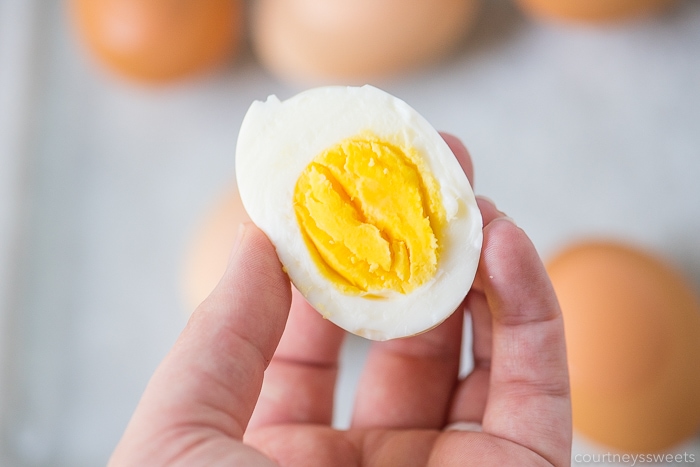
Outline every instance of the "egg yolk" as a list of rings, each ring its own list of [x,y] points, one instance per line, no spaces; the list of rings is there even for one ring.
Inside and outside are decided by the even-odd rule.
[[[295,213],[307,246],[322,274],[344,293],[382,296],[382,292],[391,291],[407,293],[423,284],[436,274],[440,245],[440,232],[445,222],[445,212],[440,198],[438,185],[414,149],[397,147],[369,133],[343,141],[318,155],[303,171],[296,184],[294,196]]]

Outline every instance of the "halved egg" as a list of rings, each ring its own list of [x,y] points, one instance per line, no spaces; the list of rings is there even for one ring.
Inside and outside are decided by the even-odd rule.
[[[374,87],[332,87],[313,88],[282,102],[276,96],[252,104],[242,123],[236,150],[236,173],[241,199],[252,221],[267,234],[292,282],[320,314],[348,331],[376,341],[414,335],[435,327],[453,313],[470,289],[478,264],[482,240],[482,220],[469,181],[445,141],[429,123],[403,101]]]

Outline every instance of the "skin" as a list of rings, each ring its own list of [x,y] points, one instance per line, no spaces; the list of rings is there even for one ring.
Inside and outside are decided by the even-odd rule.
[[[478,199],[484,222],[484,243],[476,280],[460,308],[440,326],[423,334],[405,339],[373,343],[359,386],[350,430],[342,431],[331,428],[334,386],[338,372],[338,356],[345,332],[323,319],[292,288],[267,237],[251,223],[241,226],[226,272],[216,288],[194,313],[173,348],[155,372],[108,466],[358,466],[457,466],[474,465],[563,466],[571,464],[571,409],[563,323],[557,300],[537,252],[525,233],[485,198]],[[474,370],[464,379],[458,377],[463,318],[472,313]],[[473,180],[472,162],[466,149],[455,137],[443,134],[469,178]]]

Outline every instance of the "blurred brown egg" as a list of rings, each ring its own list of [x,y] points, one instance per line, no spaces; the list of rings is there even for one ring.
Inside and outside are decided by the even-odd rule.
[[[285,80],[308,84],[363,84],[373,79],[386,77],[439,60],[451,52],[468,31],[476,12],[477,0],[258,0],[253,11],[253,40],[255,49],[261,61],[273,72]]]
[[[653,14],[671,5],[676,0],[516,0],[523,9],[539,17],[568,21],[585,22],[607,22],[621,20]]]
[[[700,302],[682,276],[670,266],[645,252],[623,244],[607,242],[590,242],[574,245],[549,261],[547,268],[564,313],[570,371],[574,428],[588,438],[623,452],[640,453],[659,451],[671,447],[693,435],[700,426]]]
[[[193,310],[209,295],[223,275],[240,224],[250,220],[241,202],[237,187],[233,188],[218,200],[203,219],[186,254],[184,270],[184,286],[185,298],[189,311]]]
[[[100,61],[119,73],[138,80],[156,82],[172,80],[215,67],[233,56],[240,42],[243,7],[241,0],[71,0],[71,8],[79,33],[89,48]]]

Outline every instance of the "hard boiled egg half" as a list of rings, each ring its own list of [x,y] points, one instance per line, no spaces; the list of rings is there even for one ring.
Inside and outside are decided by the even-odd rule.
[[[293,284],[319,313],[347,331],[376,341],[415,335],[435,327],[456,310],[472,285],[478,263],[482,240],[482,221],[471,186],[453,153],[437,131],[405,102],[375,87],[332,87],[313,88],[282,102],[276,96],[252,104],[242,123],[236,150],[236,173],[241,199],[252,221],[267,234]]]

